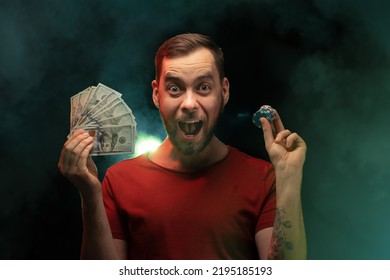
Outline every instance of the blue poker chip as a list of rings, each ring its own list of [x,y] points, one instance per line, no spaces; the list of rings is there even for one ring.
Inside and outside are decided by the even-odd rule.
[[[262,127],[260,120],[261,117],[265,117],[270,123],[272,123],[276,116],[276,110],[270,106],[268,105],[262,105],[259,110],[255,112],[252,118],[254,125],[260,128]]]

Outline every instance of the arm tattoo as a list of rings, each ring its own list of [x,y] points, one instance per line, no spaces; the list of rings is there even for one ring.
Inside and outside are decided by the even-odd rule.
[[[286,236],[285,231],[293,227],[291,221],[284,219],[285,215],[285,211],[282,209],[276,208],[275,222],[269,250],[268,259],[284,259],[284,249],[290,250],[294,249],[293,243],[286,240]]]

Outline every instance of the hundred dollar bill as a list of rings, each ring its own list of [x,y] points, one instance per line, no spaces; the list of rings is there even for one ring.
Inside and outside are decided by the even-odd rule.
[[[100,127],[94,127],[96,128],[89,127],[83,128],[87,131],[94,136],[94,140],[93,147],[91,151],[90,155],[94,156],[101,155],[111,155],[127,153],[134,153],[135,147],[135,132],[134,127],[130,126],[104,126]]]
[[[71,128],[75,126],[76,124],[76,114],[78,106],[79,96],[79,94],[78,94],[71,97],[71,107],[70,122],[70,126]]]
[[[136,126],[135,118],[134,117],[132,113],[128,113],[126,114],[105,119],[95,118],[92,117],[89,122],[90,123],[85,124],[85,126],[91,126],[93,127],[97,125],[100,126],[108,126],[117,125],[122,126],[129,125]],[[82,127],[76,126],[73,128],[78,129]]]
[[[94,116],[95,118],[106,119],[115,117],[123,115],[130,113],[132,113],[131,109],[125,104],[123,100],[120,100],[122,101],[115,104],[111,107],[106,109],[106,110],[100,112]]]
[[[71,125],[72,127],[78,124],[80,120],[81,116],[81,112],[82,112],[91,93],[96,87],[92,86],[91,86],[80,92],[76,95],[70,98],[73,99],[77,99],[77,106],[75,112],[73,116],[73,121],[71,121]]]
[[[86,111],[83,117],[82,123],[87,123],[97,115],[101,113],[101,112],[118,103],[123,102],[123,100],[114,93],[112,93],[114,92],[110,93],[101,100],[95,106],[91,108],[90,108],[87,113]]]
[[[105,99],[112,93],[119,98],[121,97],[121,94],[118,92],[100,83],[99,83],[94,90],[90,93],[89,98],[85,105],[83,110],[81,113],[81,117],[78,123],[82,123],[86,117],[86,116],[91,115],[91,111],[101,102],[104,102],[104,98]]]

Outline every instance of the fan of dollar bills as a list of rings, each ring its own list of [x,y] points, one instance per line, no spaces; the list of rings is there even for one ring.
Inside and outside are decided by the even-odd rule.
[[[95,156],[98,155],[111,155],[129,153],[134,153],[135,148],[136,130],[136,121],[131,109],[127,105],[121,97],[122,94],[100,83],[96,86],[91,86],[71,97],[70,133],[68,137],[79,128],[89,132],[90,135],[94,136],[94,140],[93,147],[90,154]]]

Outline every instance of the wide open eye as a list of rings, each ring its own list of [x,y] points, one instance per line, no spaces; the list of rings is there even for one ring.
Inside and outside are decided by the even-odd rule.
[[[168,92],[172,95],[176,95],[181,93],[181,91],[180,87],[174,84],[170,85],[168,87]]]
[[[200,85],[198,90],[200,94],[205,95],[210,93],[211,89],[211,87],[207,84],[202,84]]]

